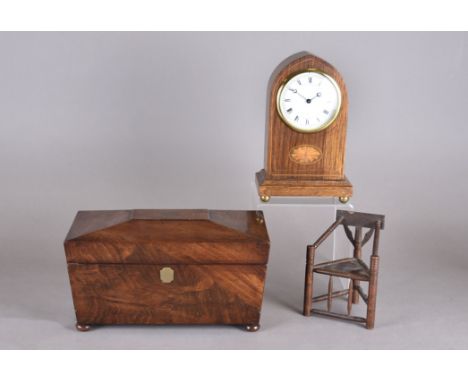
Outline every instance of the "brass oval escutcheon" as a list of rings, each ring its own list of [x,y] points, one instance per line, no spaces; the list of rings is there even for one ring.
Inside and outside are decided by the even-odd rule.
[[[174,271],[172,268],[168,267],[165,267],[160,270],[160,278],[162,283],[171,283],[174,279]]]
[[[320,158],[322,154],[320,149],[314,146],[310,145],[301,145],[293,147],[290,151],[290,159],[296,163],[303,165],[307,165],[315,162]]]

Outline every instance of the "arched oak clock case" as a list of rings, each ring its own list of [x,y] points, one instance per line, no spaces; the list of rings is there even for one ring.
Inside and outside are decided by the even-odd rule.
[[[310,54],[304,54],[297,58],[293,58],[284,62],[275,72],[270,80],[269,91],[265,168],[256,174],[256,181],[259,195],[263,201],[268,201],[271,196],[313,196],[338,197],[343,202],[347,202],[352,195],[352,185],[344,174],[344,164],[348,108],[348,97],[344,80],[338,71],[330,64],[318,57]],[[308,71],[322,74],[331,78],[338,88],[341,96],[338,112],[323,128],[310,132],[302,132],[293,128],[281,117],[278,105],[279,99],[278,91],[295,75]]]

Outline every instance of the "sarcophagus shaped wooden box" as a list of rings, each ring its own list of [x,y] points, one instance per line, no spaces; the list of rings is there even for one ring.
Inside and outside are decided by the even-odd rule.
[[[64,243],[78,330],[88,330],[92,324],[220,324],[244,325],[250,331],[258,330],[269,250],[269,239],[263,215],[260,211],[159,210],[158,210],[124,210],[120,211],[79,211]]]

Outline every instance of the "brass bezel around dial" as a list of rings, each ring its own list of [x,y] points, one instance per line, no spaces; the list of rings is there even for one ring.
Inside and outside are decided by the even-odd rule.
[[[289,76],[283,81],[278,90],[276,96],[276,108],[279,115],[282,121],[290,128],[295,131],[308,134],[317,132],[322,131],[329,127],[336,119],[340,112],[341,108],[342,97],[341,90],[334,78],[322,71],[318,69],[313,68],[313,69],[302,70],[294,73]],[[338,96],[338,104],[335,112],[332,118],[318,128],[310,130],[304,129],[299,128],[291,124],[284,115],[281,110],[280,105],[280,96],[286,84],[294,77],[300,74],[309,72],[315,72],[320,74],[327,78],[332,84],[335,88],[337,92]]]

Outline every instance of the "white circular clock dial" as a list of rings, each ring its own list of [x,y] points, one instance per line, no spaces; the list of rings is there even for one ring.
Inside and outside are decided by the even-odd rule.
[[[339,111],[341,103],[341,94],[338,86],[332,78],[320,72],[311,71],[307,71],[297,74],[290,79],[279,89],[277,100],[278,111],[284,122],[292,128],[301,132],[313,132],[321,130],[329,126],[335,118]]]

